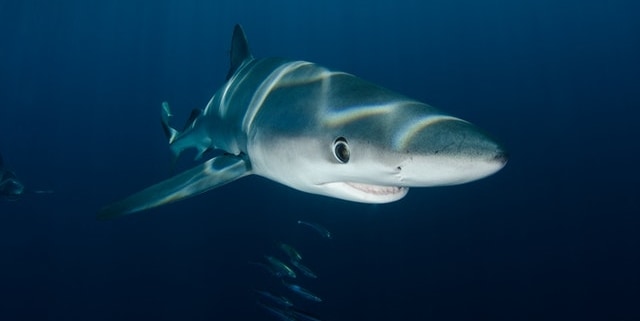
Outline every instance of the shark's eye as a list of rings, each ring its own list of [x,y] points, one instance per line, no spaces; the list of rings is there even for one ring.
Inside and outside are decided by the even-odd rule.
[[[350,152],[349,147],[347,141],[344,137],[339,137],[334,140],[333,147],[333,152],[335,157],[339,162],[343,164],[348,162],[350,157]]]

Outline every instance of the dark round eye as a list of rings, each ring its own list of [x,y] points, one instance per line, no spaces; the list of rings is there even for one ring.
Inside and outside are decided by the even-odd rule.
[[[343,164],[348,162],[350,157],[350,152],[349,147],[347,141],[344,137],[339,137],[334,140],[333,147],[333,152],[335,157],[339,162]]]

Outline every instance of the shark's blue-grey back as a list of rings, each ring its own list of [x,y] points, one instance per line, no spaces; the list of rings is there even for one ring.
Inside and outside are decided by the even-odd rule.
[[[170,126],[171,112],[168,104],[164,102],[162,110],[163,127],[169,138],[171,149],[176,156],[189,147],[197,149],[199,157],[209,150],[217,150],[224,153],[188,171],[146,189],[102,210],[99,216],[107,218],[146,209],[195,195],[250,174],[260,175],[301,191],[359,202],[384,203],[398,200],[405,196],[409,187],[449,185],[468,182],[490,175],[503,167],[507,159],[504,149],[486,134],[468,122],[440,111],[432,107],[344,72],[334,71],[310,62],[271,58],[253,59],[243,29],[238,24],[233,31],[230,69],[225,83],[213,96],[202,112],[197,111],[182,132]]]

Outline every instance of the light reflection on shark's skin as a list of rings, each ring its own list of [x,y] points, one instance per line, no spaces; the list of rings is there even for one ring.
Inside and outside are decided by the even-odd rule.
[[[334,71],[310,62],[270,58],[256,59],[251,55],[244,31],[238,24],[233,33],[231,48],[231,64],[226,83],[217,91],[203,110],[194,112],[182,133],[169,125],[172,116],[168,103],[162,103],[162,124],[172,151],[176,156],[186,149],[196,149],[199,157],[209,150],[216,150],[223,153],[191,169],[141,191],[102,209],[99,218],[110,218],[148,209],[196,195],[246,176],[255,174],[304,192],[364,203],[387,203],[402,199],[411,187],[445,186],[466,183],[486,177],[500,170],[507,163],[507,154],[501,146],[481,130],[467,121],[444,113],[433,107],[343,72]]]

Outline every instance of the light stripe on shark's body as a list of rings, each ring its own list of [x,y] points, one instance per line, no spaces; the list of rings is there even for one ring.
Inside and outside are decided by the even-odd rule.
[[[225,153],[195,168],[155,185],[101,210],[99,217],[107,218],[143,210],[195,195],[250,174],[257,174],[301,191],[360,202],[373,203],[393,202],[405,196],[409,187],[461,184],[485,177],[499,170],[506,162],[506,154],[500,146],[470,123],[445,114],[430,106],[365,81],[347,73],[333,71],[310,62],[292,61],[276,58],[254,59],[249,51],[245,36],[240,26],[236,26],[232,39],[231,66],[226,82],[211,99],[204,110],[192,113],[191,121],[182,133],[169,126],[171,116],[168,104],[163,104],[162,125],[169,138],[171,150],[177,156],[186,148],[196,148],[199,156],[208,150],[219,150]]]

